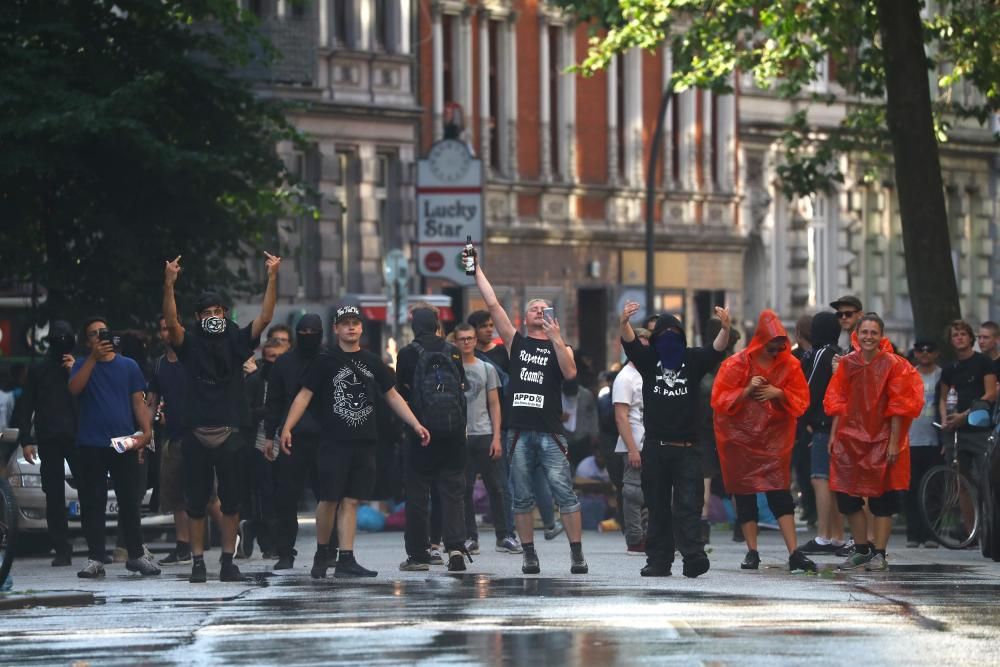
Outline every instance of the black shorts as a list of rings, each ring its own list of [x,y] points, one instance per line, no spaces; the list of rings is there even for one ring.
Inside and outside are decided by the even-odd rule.
[[[355,445],[335,445],[323,442],[318,448],[317,456],[318,470],[318,478],[317,501],[338,501],[345,498],[362,499],[369,499],[374,491],[376,474],[375,443]]]
[[[868,497],[867,503],[873,516],[880,517],[891,517],[900,511],[899,491],[890,491],[878,497]],[[838,491],[836,497],[838,511],[842,514],[849,515],[861,511],[865,503],[863,498],[846,494]]]
[[[183,436],[182,445],[182,461],[181,465],[185,503],[187,514],[194,519],[204,518],[209,501],[213,495],[213,485],[217,482],[217,494],[220,500],[222,513],[228,515],[238,514],[240,508],[241,476],[242,472],[240,451],[244,446],[244,440],[238,431],[234,431],[224,443],[216,447],[208,448],[190,431]]]

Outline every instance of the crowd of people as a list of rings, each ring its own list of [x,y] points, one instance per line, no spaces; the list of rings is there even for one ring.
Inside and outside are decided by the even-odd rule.
[[[487,309],[472,313],[446,337],[436,309],[420,305],[411,312],[413,339],[392,362],[362,347],[363,321],[359,308],[345,303],[335,310],[328,346],[321,315],[307,312],[294,326],[272,325],[281,258],[266,254],[267,285],[259,314],[242,328],[231,319],[221,294],[202,291],[185,326],[175,300],[181,257],[166,262],[158,336],[163,352],[150,364],[129,349],[105,317],[86,318],[77,337],[68,322],[53,322],[46,359],[30,366],[12,416],[28,463],[39,460],[55,567],[73,563],[62,476],[67,461],[78,492],[88,554],[80,578],[105,577],[107,492],[112,487],[118,503],[118,538],[128,571],[153,577],[165,566],[191,565],[190,582],[206,582],[206,516],[221,533],[220,581],[242,580],[236,560],[252,552],[255,542],[277,571],[295,568],[299,502],[308,488],[316,499],[316,552],[309,572],[313,578],[377,577],[354,556],[359,507],[376,498],[405,499],[402,571],[424,571],[437,564],[461,572],[482,549],[472,490],[480,477],[488,499],[496,552],[521,555],[524,575],[543,570],[535,545],[536,510],[547,540],[566,532],[571,574],[589,572],[582,545],[584,504],[577,492],[581,478],[605,482],[613,492],[611,524],[624,534],[624,553],[645,556],[642,577],[668,577],[679,552],[685,577],[708,572],[709,510],[713,493],[731,501],[735,538],[747,544],[741,569],[760,568],[758,529],[764,499],[787,547],[789,571],[817,571],[811,555],[838,555],[843,570],[885,570],[893,518],[906,504],[908,548],[937,546],[918,517],[913,492],[926,470],[940,462],[947,440],[957,445],[963,471],[976,478],[988,431],[967,421],[971,410],[996,404],[1000,327],[985,321],[976,336],[970,324],[955,320],[948,329],[956,361],[940,368],[935,341],[917,340],[908,356],[901,356],[885,335],[885,323],[851,295],[831,303],[832,310],[801,319],[790,337],[775,312],[765,310],[742,350],[727,309],[719,307],[701,327],[704,347],[690,346],[683,321],[667,313],[632,324],[640,305],[629,301],[619,317],[624,364],[603,375],[597,397],[578,374],[577,358],[547,300],[530,300],[518,331],[478,262],[474,279]],[[143,544],[139,508],[149,485],[155,487],[158,511],[173,514],[177,545],[158,562]],[[797,544],[795,510],[817,528],[814,538]],[[148,484],[150,458],[156,460],[155,484]]]

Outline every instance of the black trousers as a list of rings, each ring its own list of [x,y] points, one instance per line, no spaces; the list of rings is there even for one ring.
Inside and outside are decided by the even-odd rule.
[[[468,439],[468,455],[466,463],[465,496],[465,512],[467,538],[478,541],[478,530],[473,503],[473,492],[477,473],[482,477],[489,499],[496,540],[499,542],[507,536],[506,499],[504,495],[506,462],[502,455],[496,460],[490,459],[489,454],[492,435],[470,435]]]
[[[108,475],[110,475],[118,506],[118,524],[129,558],[137,558],[143,555],[139,506],[140,498],[135,495],[139,486],[136,482],[141,470],[137,450],[119,454],[110,447],[77,447],[77,470],[76,479],[82,514],[82,525],[88,548],[89,558],[96,560],[103,560],[105,553],[106,508],[108,496]]]
[[[406,528],[404,534],[405,548],[408,556],[423,559],[430,545],[429,526],[429,512],[430,494],[432,486],[437,486],[441,514],[444,546],[446,550],[463,550],[466,535],[464,503],[465,487],[465,468],[435,470],[434,471],[420,470],[410,466],[407,471],[406,482]]]
[[[65,493],[65,462],[69,463],[70,471],[75,479],[78,475],[74,437],[40,439],[37,444],[40,460],[40,471],[43,491],[46,498],[46,517],[49,537],[57,554],[70,554],[71,548],[69,543],[68,522]]]
[[[646,541],[647,563],[667,566],[673,563],[675,548],[680,551],[685,560],[706,558],[700,522],[703,504],[704,483],[702,475],[702,455],[698,447],[679,447],[659,444],[655,439],[646,442],[642,452],[641,484],[648,513],[648,525]]]
[[[920,509],[919,494],[921,482],[929,469],[944,462],[938,446],[910,446],[911,475],[910,488],[905,495],[905,505],[907,541],[920,542],[934,541],[934,539],[926,525]]]
[[[274,512],[275,516],[274,531],[276,550],[280,557],[292,557],[297,538],[298,528],[297,511],[304,487],[307,480],[314,494],[318,496],[318,454],[319,440],[318,436],[302,435],[294,435],[291,456],[280,455],[277,476],[276,492],[274,500]]]

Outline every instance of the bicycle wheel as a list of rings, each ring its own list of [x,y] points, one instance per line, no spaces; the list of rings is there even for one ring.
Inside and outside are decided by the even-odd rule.
[[[946,466],[937,466],[927,473],[921,485],[920,492],[921,511],[927,527],[938,542],[943,546],[950,549],[962,549],[972,544],[977,535],[980,523],[980,511],[977,494],[972,483],[953,468]]]
[[[5,582],[13,563],[17,520],[17,509],[12,489],[6,479],[0,478],[0,586]]]

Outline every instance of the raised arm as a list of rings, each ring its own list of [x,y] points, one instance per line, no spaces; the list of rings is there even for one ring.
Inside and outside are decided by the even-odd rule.
[[[713,343],[713,349],[718,352],[722,352],[728,347],[731,325],[731,321],[730,314],[727,308],[715,307],[714,312],[716,316],[721,321],[722,327]]]
[[[630,322],[630,320],[640,308],[640,304],[633,301],[628,301],[625,305],[620,318],[620,335],[623,341],[630,343],[635,340],[635,334]]]
[[[486,304],[497,331],[504,342],[505,346],[509,350],[516,330],[499,301],[489,281],[477,261],[476,277],[476,284]]]
[[[170,345],[175,348],[181,347],[184,341],[185,331],[179,320],[174,291],[174,287],[181,268],[179,262],[181,256],[177,256],[175,260],[166,262],[164,276],[164,285],[162,309]]]
[[[261,335],[273,319],[277,296],[277,276],[280,266],[281,258],[265,252],[268,279],[260,313],[253,321],[251,329],[252,338],[256,339]]]

